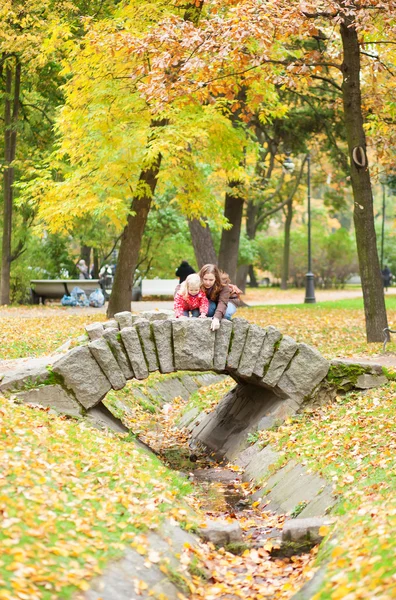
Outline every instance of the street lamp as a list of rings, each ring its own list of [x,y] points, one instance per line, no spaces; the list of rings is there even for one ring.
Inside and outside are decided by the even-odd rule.
[[[381,181],[383,193],[382,212],[382,223],[381,244],[381,260],[380,262],[381,266],[381,270],[383,270],[384,266],[384,240],[385,220],[385,216],[386,194],[386,182],[384,179]]]
[[[311,260],[311,193],[310,170],[310,154],[306,154],[306,159],[308,167],[307,174],[308,202],[308,271],[306,275],[306,289],[304,303],[316,303],[314,284],[314,274],[312,273]],[[286,152],[286,157],[282,166],[283,172],[291,174],[294,170],[295,166],[290,157],[290,152]]]
[[[311,161],[310,154],[307,154],[306,158],[308,167],[307,172],[307,188],[308,210],[308,271],[306,275],[306,287],[304,303],[316,303],[314,283],[314,274],[312,273],[311,250],[311,190],[310,171],[310,167]]]

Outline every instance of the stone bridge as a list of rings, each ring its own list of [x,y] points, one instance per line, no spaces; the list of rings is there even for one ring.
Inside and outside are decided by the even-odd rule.
[[[16,392],[19,400],[51,407],[64,414],[83,416],[100,425],[105,425],[119,431],[127,431],[126,427],[108,411],[102,401],[111,389],[121,390],[130,379],[147,379],[152,372],[171,373],[178,371],[214,372],[231,376],[237,384],[209,415],[199,414],[190,427],[194,441],[202,443],[217,454],[232,460],[246,444],[247,434],[257,429],[266,429],[298,411],[304,401],[313,397],[319,388],[323,399],[334,397],[336,389],[366,388],[381,385],[387,381],[379,365],[347,364],[341,361],[332,361],[331,386],[327,382],[327,376],[330,364],[318,351],[281,333],[274,326],[260,327],[243,319],[223,320],[219,330],[211,332],[211,319],[174,319],[172,311],[150,311],[137,316],[127,312],[118,313],[111,321],[87,325],[86,330],[91,340],[69,351],[60,358],[33,359],[18,370],[0,376],[0,391]],[[347,378],[351,369],[352,381]],[[338,372],[338,382],[333,378]],[[326,377],[326,385],[320,384]]]
[[[131,378],[146,379],[152,372],[171,373],[178,371],[212,371],[229,375],[236,381],[236,386],[217,407],[215,419],[207,417],[195,430],[194,436],[213,450],[223,447],[226,439],[239,440],[247,436],[230,434],[248,432],[260,422],[260,429],[272,426],[274,422],[296,412],[305,398],[309,397],[328,373],[329,363],[318,351],[281,333],[273,325],[262,328],[243,319],[223,320],[218,331],[211,332],[211,319],[174,319],[171,313],[152,311],[139,316],[126,312],[116,314],[114,319],[104,323],[94,323],[86,327],[91,342],[71,350],[52,365],[52,371],[62,380],[62,384],[86,410],[98,405],[111,389],[121,390]]]

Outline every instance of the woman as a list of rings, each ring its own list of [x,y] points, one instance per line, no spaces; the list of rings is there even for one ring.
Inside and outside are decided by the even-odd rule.
[[[211,327],[212,331],[217,330],[220,326],[220,322],[222,318],[230,319],[236,309],[234,305],[229,302],[230,290],[228,284],[223,284],[221,280],[221,274],[217,266],[213,264],[206,264],[201,269],[199,273],[202,284],[202,289],[206,294],[206,296],[209,301],[209,310],[207,314],[208,317],[213,317]]]

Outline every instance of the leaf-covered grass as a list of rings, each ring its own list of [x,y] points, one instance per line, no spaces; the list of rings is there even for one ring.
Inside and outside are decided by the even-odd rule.
[[[367,356],[380,354],[382,350],[382,343],[367,344],[363,306],[359,307],[360,298],[312,305],[284,305],[246,308],[239,310],[237,314],[261,326],[274,325],[283,333],[291,336],[299,342],[305,342],[317,348],[326,358],[349,357],[356,355]],[[396,324],[396,298],[389,297],[388,320],[391,327]],[[396,335],[392,335],[392,341],[387,346],[387,351],[396,352]]]
[[[14,359],[28,356],[37,357],[51,353],[72,337],[75,341],[80,335],[85,334],[84,325],[91,322],[105,320],[105,314],[91,315],[69,315],[53,310],[48,312],[50,316],[46,317],[34,317],[30,318],[22,317],[2,317],[0,312],[0,360]]]
[[[121,553],[126,546],[133,545],[142,554],[146,553],[145,532],[158,526],[165,515],[185,522],[186,512],[181,498],[190,491],[190,484],[163,466],[160,461],[141,451],[118,435],[104,434],[79,422],[54,416],[45,411],[17,405],[0,397],[0,462],[2,469],[0,480],[0,509],[2,517],[0,532],[0,600],[68,600],[76,590],[87,589],[91,578],[100,572],[105,562]]]
[[[352,393],[344,397],[338,397],[336,403],[290,420],[276,431],[261,432],[260,439],[265,444],[270,443],[281,452],[285,461],[294,458],[333,483],[335,493],[340,495],[340,501],[336,509],[337,521],[327,545],[327,556],[330,560],[324,585],[316,596],[316,600],[366,599],[379,598],[386,600],[396,597],[396,538],[394,534],[396,523],[396,454],[395,409],[396,385],[394,381],[379,389],[373,389],[364,394]]]

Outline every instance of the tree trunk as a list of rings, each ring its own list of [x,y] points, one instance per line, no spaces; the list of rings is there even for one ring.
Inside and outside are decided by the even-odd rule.
[[[238,266],[237,271],[235,283],[241,289],[244,294],[246,290],[246,283],[247,277],[249,270],[249,265],[245,264]]]
[[[116,271],[111,295],[107,311],[107,316],[112,317],[119,312],[131,310],[132,291],[133,279],[138,261],[142,238],[144,231],[156,186],[161,162],[161,155],[159,154],[153,161],[150,167],[142,171],[139,179],[141,194],[136,194],[131,205],[131,212],[135,213],[128,216],[127,224],[122,235]]]
[[[16,126],[18,118],[21,75],[21,66],[18,58],[15,65],[14,84],[13,90],[13,73],[10,65],[8,62],[5,69],[6,80],[5,95],[4,126],[4,140],[5,144],[3,185],[4,189],[3,226],[2,253],[1,277],[0,286],[0,305],[9,304],[10,300],[10,279],[11,263],[13,259],[11,250],[12,228],[13,198],[14,169],[13,162],[15,160],[17,133]]]
[[[249,271],[250,287],[254,287],[255,288],[259,287],[255,274],[253,265],[249,265]]]
[[[383,288],[376,242],[376,236],[374,224],[373,200],[366,148],[366,142],[363,121],[360,82],[360,52],[358,36],[353,20],[349,17],[345,17],[340,26],[343,48],[343,62],[342,66],[343,76],[342,90],[346,131],[351,168],[350,169],[354,201],[354,220],[360,273],[362,284],[366,325],[367,342],[383,342],[383,329],[387,327],[387,319]]]
[[[284,237],[283,260],[283,264],[281,282],[281,289],[286,290],[289,277],[290,246],[290,232],[293,215],[293,200],[291,199],[286,206],[286,217],[284,229]]]
[[[210,229],[208,223],[205,228],[198,219],[191,219],[193,220],[188,220],[188,222],[196,259],[199,269],[204,265],[210,263],[217,264],[217,258]]]
[[[84,260],[88,268],[88,272],[90,271],[91,255],[91,246],[89,246],[82,244],[80,250],[80,258]]]
[[[223,228],[219,253],[219,268],[229,274],[231,282],[235,283],[236,279],[240,237],[244,200],[238,192],[238,182],[232,182],[228,185],[232,188],[236,188],[234,192],[227,192],[225,202],[224,215],[232,226],[228,231]]]
[[[93,268],[92,277],[95,279],[99,277],[99,269],[100,271],[99,264],[99,253],[97,248],[94,248],[93,251]]]
[[[256,236],[256,221],[258,213],[258,207],[257,203],[252,200],[247,201],[246,214],[246,234],[249,239],[254,240]],[[250,287],[258,287],[257,281],[254,272],[254,268],[252,264],[247,266],[247,269],[240,271],[237,275],[237,279],[239,276],[239,283],[236,284],[245,292],[246,288],[246,284],[247,276],[249,273],[250,283]]]

